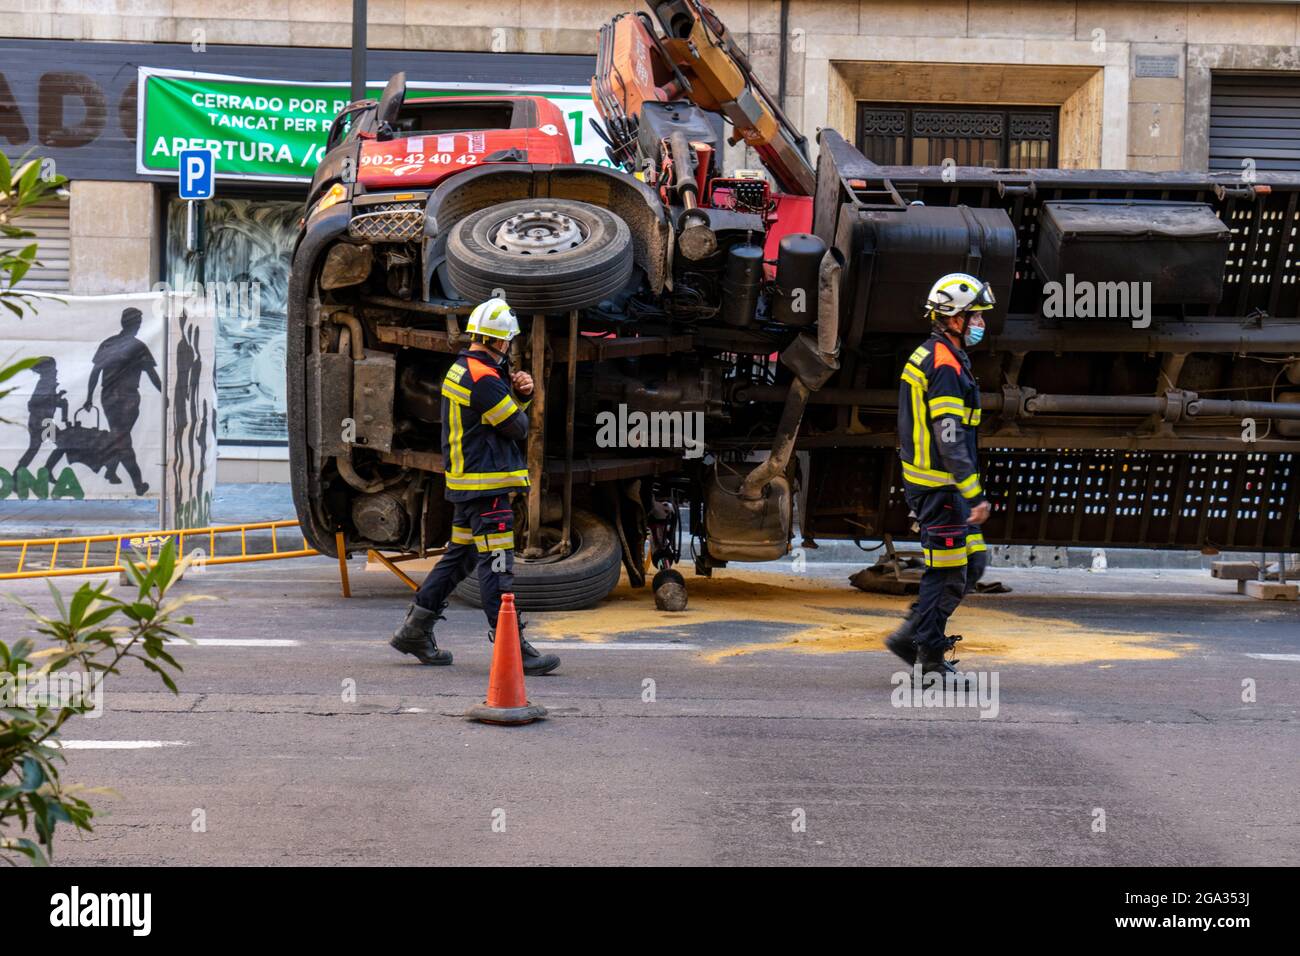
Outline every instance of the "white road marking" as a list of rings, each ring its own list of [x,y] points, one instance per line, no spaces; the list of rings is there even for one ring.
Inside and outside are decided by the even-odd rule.
[[[295,639],[248,639],[226,638],[198,638],[193,641],[198,646],[249,647],[292,647],[299,646],[301,642]],[[178,644],[187,643],[182,641],[174,641]]]
[[[529,641],[537,649],[574,650],[634,650],[655,651],[678,650],[699,650],[699,645],[690,643],[674,642],[634,641],[587,642],[582,641]]]
[[[60,740],[47,744],[58,749],[79,750],[119,750],[152,749],[187,745],[187,741],[135,740]]]
[[[1300,654],[1283,654],[1261,653],[1248,653],[1244,656],[1262,660],[1277,661],[1300,662]]]
[[[294,639],[252,639],[224,638],[198,638],[187,641],[180,639],[173,639],[166,642],[169,646],[228,647],[270,648],[275,647],[295,647],[300,645],[301,641]],[[116,643],[127,643],[123,639]]]

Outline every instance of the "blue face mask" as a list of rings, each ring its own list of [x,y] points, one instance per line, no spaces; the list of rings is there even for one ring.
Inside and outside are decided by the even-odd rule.
[[[967,329],[964,338],[965,343],[967,347],[972,347],[978,344],[984,336],[985,330],[983,326],[972,326]]]

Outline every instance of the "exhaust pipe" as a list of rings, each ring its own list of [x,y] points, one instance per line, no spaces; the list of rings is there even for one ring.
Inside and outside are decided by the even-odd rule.
[[[769,456],[747,475],[740,485],[739,496],[752,511],[763,506],[763,491],[772,480],[786,471],[793,452],[803,415],[812,393],[820,389],[838,369],[839,340],[838,336],[839,310],[839,294],[842,266],[833,249],[828,249],[822,257],[818,280],[818,323],[816,339],[802,333],[781,355],[781,360],[794,374]]]

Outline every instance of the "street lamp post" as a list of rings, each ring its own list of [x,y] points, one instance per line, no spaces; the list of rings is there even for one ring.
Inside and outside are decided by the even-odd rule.
[[[367,0],[353,0],[352,44],[351,49],[351,100],[356,101],[365,97],[366,89],[366,52]]]

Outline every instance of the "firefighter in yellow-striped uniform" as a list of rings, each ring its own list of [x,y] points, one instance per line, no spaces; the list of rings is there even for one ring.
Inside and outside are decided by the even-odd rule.
[[[502,594],[513,591],[514,542],[512,496],[530,486],[525,457],[519,443],[528,435],[527,407],[535,384],[527,372],[509,370],[509,343],[519,332],[518,321],[505,300],[493,298],[475,307],[465,329],[472,343],[450,366],[441,385],[442,448],[445,462],[446,498],[454,504],[449,548],[422,583],[404,621],[390,641],[393,647],[431,665],[450,665],[452,653],[437,647],[433,631],[455,586],[475,568],[491,640],[494,636]],[[522,638],[523,621],[519,622],[525,674],[547,674],[560,665],[558,656],[541,654]]]
[[[985,330],[981,313],[994,305],[993,292],[983,280],[961,272],[941,277],[933,286],[925,304],[933,327],[932,336],[909,356],[900,378],[899,437],[905,499],[919,524],[926,565],[917,601],[904,624],[886,639],[887,647],[910,664],[921,663],[924,672],[956,672],[944,656],[961,637],[946,635],[947,620],[984,571],[988,558],[980,527],[991,509],[979,480],[977,432],[981,416],[979,388],[964,349],[979,343]]]

